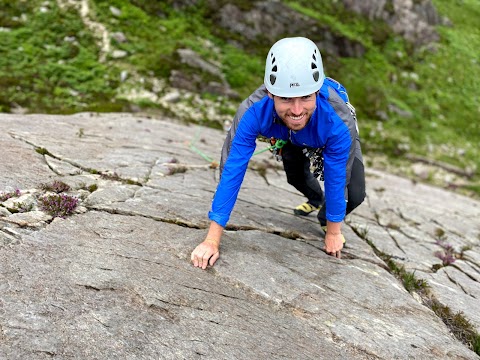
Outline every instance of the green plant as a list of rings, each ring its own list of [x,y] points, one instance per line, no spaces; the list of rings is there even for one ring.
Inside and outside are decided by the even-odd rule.
[[[373,242],[366,237],[366,234],[364,237],[360,236],[360,232],[357,228],[353,228],[354,232],[365,240],[372,248],[375,254],[381,258],[386,264],[391,273],[401,280],[405,288],[409,292],[426,292],[428,288],[428,284],[425,280],[416,278],[415,272],[409,272],[405,270],[404,266],[399,266],[393,259],[393,257],[381,251],[375,246]]]
[[[19,213],[27,212],[31,211],[33,208],[33,204],[29,204],[24,202],[18,202],[14,204],[14,208],[11,210],[14,210],[14,212],[21,212]]]
[[[416,278],[415,273],[406,271],[404,267],[399,265],[388,255],[378,250],[372,242],[367,239],[367,243],[371,246],[375,253],[386,263],[392,274],[401,280],[406,290],[410,292],[415,292],[419,294],[424,304],[434,311],[437,316],[439,316],[457,338],[464,343],[475,352],[480,355],[480,336],[471,323],[460,312],[455,314],[446,306],[442,304],[431,295],[428,284],[425,280]],[[444,234],[439,231],[439,235]]]
[[[402,267],[399,271],[399,275],[401,276],[403,284],[406,290],[409,292],[425,290],[428,286],[427,282],[423,279],[419,279],[415,277],[415,272],[408,272]]]
[[[2,193],[4,192],[0,192],[0,202],[3,202],[9,199],[10,198],[14,197],[18,197],[21,195],[21,191],[18,189],[16,189],[16,190],[8,192]]]
[[[0,32],[0,103],[9,111],[13,103],[38,112],[50,112],[61,113],[84,109],[107,98],[111,99],[114,94],[113,88],[118,80],[118,74],[113,66],[107,67],[98,61],[96,40],[86,29],[75,8],[68,7],[64,10],[60,10],[55,2],[50,2],[47,11],[41,12],[36,9],[42,2],[32,0],[28,6],[22,1],[16,4],[10,3],[12,13],[19,11],[28,17],[28,21],[19,20],[15,27],[6,32]]]
[[[442,304],[436,299],[429,297],[424,300],[426,305],[434,311],[437,316],[439,316],[456,337],[458,339],[468,346],[471,350],[480,355],[480,334],[476,331],[474,326],[465,318],[461,312],[454,313],[449,307]]]
[[[65,192],[70,190],[70,186],[62,181],[56,180],[49,184],[43,184],[41,185],[41,189],[45,191],[49,191],[57,193],[60,193]]]
[[[64,194],[52,194],[50,195],[46,195],[42,197],[38,200],[41,209],[49,214],[54,217],[61,217],[63,218],[72,213],[78,204],[78,198]]]
[[[91,193],[97,190],[98,189],[98,185],[97,184],[93,184],[89,186],[88,185],[87,190]]]
[[[466,245],[461,248],[460,252],[457,257],[460,259],[464,259],[464,253],[467,251],[469,251],[473,249],[472,246],[468,245]]]
[[[442,249],[442,251],[437,251],[433,254],[437,257],[442,260],[442,264],[443,266],[447,266],[453,264],[456,260],[456,253],[452,245],[443,241],[436,240],[436,244],[439,245]]]
[[[45,156],[46,155],[51,156],[51,153],[46,149],[41,147],[37,147],[36,149],[35,147],[35,151],[40,154]]]
[[[445,240],[446,236],[446,233],[444,229],[440,228],[436,228],[434,231],[434,237],[437,241],[441,241]]]
[[[368,226],[353,226],[352,229],[360,238],[368,242],[370,246],[374,247],[373,243],[368,239],[368,234],[369,230]]]

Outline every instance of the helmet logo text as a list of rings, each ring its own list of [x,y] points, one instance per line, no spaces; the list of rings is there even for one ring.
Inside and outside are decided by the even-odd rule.
[[[290,83],[290,88],[294,87],[298,87],[301,85],[297,82],[293,82],[295,83]]]

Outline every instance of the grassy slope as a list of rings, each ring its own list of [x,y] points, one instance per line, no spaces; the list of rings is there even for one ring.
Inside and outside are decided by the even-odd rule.
[[[476,23],[480,17],[480,4],[474,0],[466,1],[460,7],[456,1],[436,0],[435,4],[442,15],[447,15],[453,26],[437,28],[442,38],[436,50],[420,49],[412,51],[411,46],[392,34],[378,42],[381,25],[367,22],[355,16],[343,17],[349,20],[339,24],[330,7],[327,12],[313,11],[306,8],[307,2],[290,2],[291,7],[325,23],[345,36],[362,44],[366,50],[364,58],[341,58],[341,69],[335,69],[336,77],[348,87],[351,100],[356,106],[361,120],[361,130],[366,150],[388,153],[393,161],[402,159],[402,154],[408,151],[451,163],[463,168],[480,168],[478,145],[480,134],[477,118],[480,112],[479,88],[480,82],[472,75],[480,72],[480,29]],[[384,113],[388,120],[381,121],[378,113]]]
[[[93,108],[100,103],[108,110],[118,82],[118,76],[113,68],[98,63],[98,50],[94,38],[84,29],[84,25],[76,12],[61,12],[53,2],[50,11],[43,13],[39,11],[40,1],[20,1],[14,5],[10,1],[2,0],[0,4],[3,11],[0,26],[7,26],[13,30],[6,32],[0,32],[0,111],[8,111],[13,104],[26,106],[33,111],[52,112],[56,113],[71,112],[84,108]],[[26,16],[24,20],[16,19],[22,15]]]
[[[148,82],[153,78],[167,78],[171,69],[181,67],[187,72],[192,70],[180,64],[175,49],[189,47],[207,59],[220,64],[229,84],[244,97],[262,81],[264,55],[271,44],[247,54],[228,44],[225,40],[213,35],[211,24],[203,9],[197,8],[175,13],[166,3],[141,0],[92,0],[90,5],[95,20],[105,24],[110,31],[122,31],[130,41],[123,43],[112,43],[114,48],[128,51],[129,56],[119,60],[110,59],[104,64],[99,64],[96,40],[79,19],[78,12],[73,9],[60,13],[55,1],[50,2],[49,11],[44,13],[38,11],[43,1],[38,0],[13,2],[1,0],[0,26],[11,28],[9,32],[0,32],[0,111],[9,111],[13,103],[27,107],[33,112],[69,112],[89,110],[116,111],[126,109],[125,102],[118,99],[120,73],[123,69],[146,78],[145,87],[154,86]],[[461,167],[480,167],[480,155],[478,147],[480,133],[477,118],[480,112],[479,83],[476,77],[480,69],[480,32],[477,22],[480,17],[480,3],[476,0],[453,1],[449,0],[433,0],[439,12],[449,18],[454,26],[438,28],[442,38],[435,52],[426,50],[414,51],[401,39],[386,30],[384,24],[372,23],[353,15],[345,17],[338,5],[325,6],[307,1],[285,2],[290,6],[323,24],[328,24],[336,33],[361,43],[367,49],[363,59],[347,58],[340,59],[338,68],[326,70],[347,86],[352,101],[358,109],[365,151],[387,153],[392,162],[400,161],[406,151],[449,162]],[[116,17],[109,10],[110,5],[122,10],[122,16]],[[388,120],[380,120],[382,112]],[[20,18],[22,13],[27,15],[27,19]]]

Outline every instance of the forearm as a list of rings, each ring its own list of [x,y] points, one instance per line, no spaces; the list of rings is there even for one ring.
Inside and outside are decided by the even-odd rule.
[[[341,222],[332,222],[328,220],[327,221],[327,233],[333,234],[337,234],[341,233]]]
[[[221,237],[223,233],[223,227],[214,221],[211,221],[208,232],[206,238],[207,239],[211,240],[212,242],[216,242],[217,245],[219,245],[221,240]]]

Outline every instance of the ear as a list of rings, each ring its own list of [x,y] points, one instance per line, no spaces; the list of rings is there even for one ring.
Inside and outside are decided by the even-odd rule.
[[[272,94],[268,91],[267,92],[267,96],[268,94],[269,98],[273,99],[274,95]]]

